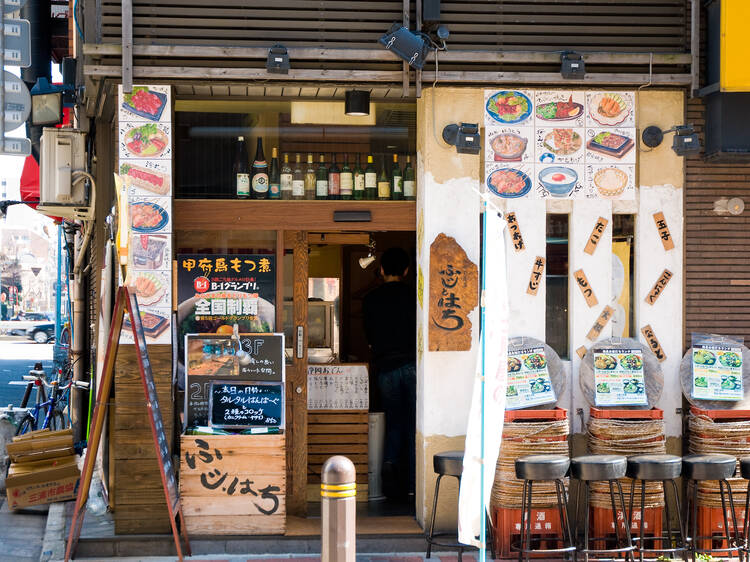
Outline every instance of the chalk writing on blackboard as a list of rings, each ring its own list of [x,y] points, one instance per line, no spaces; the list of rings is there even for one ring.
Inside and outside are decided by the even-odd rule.
[[[284,400],[282,383],[245,382],[227,381],[212,381],[210,390],[209,409],[209,420],[211,425],[215,427],[230,427],[234,428],[253,427],[270,427],[283,425]]]

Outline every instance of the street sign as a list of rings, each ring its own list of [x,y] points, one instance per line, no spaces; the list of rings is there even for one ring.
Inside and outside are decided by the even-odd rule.
[[[31,109],[31,97],[27,87],[23,81],[13,74],[7,71],[3,71],[4,95],[4,129],[6,133],[19,127],[27,122]]]
[[[23,8],[26,4],[26,0],[4,0],[4,13],[7,14],[17,11]]]
[[[30,24],[28,20],[14,19],[4,19],[3,24],[3,28],[5,43],[5,66],[17,66],[25,68],[31,66]]]
[[[6,137],[4,140],[0,138],[0,155],[24,156],[29,156],[31,153],[31,143],[29,139],[23,138],[18,138]]]

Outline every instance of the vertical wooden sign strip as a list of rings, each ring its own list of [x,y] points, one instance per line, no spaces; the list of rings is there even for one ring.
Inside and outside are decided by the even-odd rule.
[[[599,217],[596,222],[589,238],[584,248],[585,254],[593,255],[596,249],[604,231],[608,224],[609,220],[603,217]]]
[[[525,248],[523,239],[515,212],[510,212],[506,214],[506,221],[508,225],[508,230],[515,252],[522,252]]]
[[[614,313],[614,309],[606,305],[604,309],[588,333],[586,337],[591,341],[596,341],[603,329],[612,317]]]
[[[546,261],[545,257],[537,256],[534,261],[532,271],[527,289],[527,294],[536,295],[541,284],[542,277],[544,270]]]
[[[661,345],[655,335],[654,331],[650,325],[646,325],[641,329],[641,333],[642,333],[647,343],[659,362],[662,362],[666,360],[666,355],[661,346]]]
[[[670,280],[673,276],[672,272],[667,269],[665,269],[658,279],[645,299],[645,302],[651,305],[653,305],[659,297]]]
[[[592,307],[598,304],[598,300],[583,271],[583,269],[580,269],[574,272],[574,278],[585,299],[588,306]]]
[[[665,251],[671,251],[675,246],[670,231],[665,219],[663,212],[658,212],[653,214],[653,217],[662,243]]]

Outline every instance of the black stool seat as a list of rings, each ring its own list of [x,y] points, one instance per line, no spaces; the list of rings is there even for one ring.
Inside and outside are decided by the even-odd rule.
[[[438,453],[433,456],[433,466],[435,474],[460,477],[462,475],[464,451],[448,451]]]
[[[743,479],[750,480],[750,457],[747,457],[739,459],[740,465],[740,469],[741,475]]]
[[[515,468],[516,478],[524,480],[553,480],[565,478],[570,465],[570,458],[566,455],[546,454],[522,456],[515,460]]]
[[[722,454],[712,454],[690,455],[683,457],[683,476],[689,479],[696,480],[721,480],[733,477],[736,470],[736,458],[730,455]]]
[[[659,481],[674,479],[680,476],[682,468],[682,458],[679,456],[663,454],[646,454],[629,457],[627,463],[627,470],[626,474],[628,477],[640,480]]]
[[[619,455],[586,455],[573,458],[571,461],[571,475],[577,479],[587,481],[596,481],[615,480],[624,477],[626,473],[627,463],[627,457]]]

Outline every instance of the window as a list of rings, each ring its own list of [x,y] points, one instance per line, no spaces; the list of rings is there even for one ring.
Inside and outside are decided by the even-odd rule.
[[[568,259],[569,216],[565,214],[546,214],[546,221],[546,304],[546,343],[556,351],[561,358],[568,358],[568,276],[569,272]]]
[[[621,215],[615,214],[613,218],[612,259],[612,306],[615,312],[612,322],[612,336],[617,337],[634,337],[635,331],[634,309],[633,305],[634,283],[634,237],[635,215]]]

